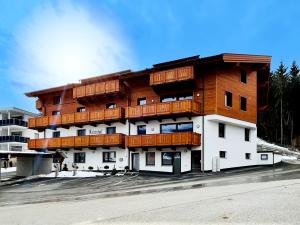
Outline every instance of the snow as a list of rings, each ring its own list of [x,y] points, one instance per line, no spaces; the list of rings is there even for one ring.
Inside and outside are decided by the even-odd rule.
[[[76,177],[80,178],[81,177],[88,177],[105,176],[109,176],[112,174],[108,173],[99,172],[85,171],[77,171],[76,175],[74,177],[74,172],[72,171],[63,171],[59,172],[57,177],[61,177],[72,178]],[[52,172],[52,173],[45,175],[42,176],[44,177],[55,177],[55,172]],[[116,176],[122,176],[125,174],[123,173],[117,173]]]
[[[297,160],[297,157],[293,156],[282,156],[282,160]]]
[[[296,155],[300,156],[300,153],[295,151],[292,151],[287,148],[279,146],[280,145],[273,144],[259,138],[257,138],[257,146],[258,150],[263,151],[274,151],[275,153],[291,155]]]
[[[1,168],[1,173],[15,172],[16,171],[16,167],[10,167],[6,168]]]

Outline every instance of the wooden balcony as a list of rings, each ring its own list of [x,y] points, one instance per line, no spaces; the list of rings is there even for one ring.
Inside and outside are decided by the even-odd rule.
[[[123,92],[123,86],[120,82],[120,80],[109,80],[111,81],[100,82],[92,84],[85,85],[79,86],[73,88],[73,98],[77,99],[82,98],[97,96],[102,95],[106,95],[119,93]]]
[[[123,134],[99,134],[101,135],[79,136],[66,137],[56,138],[36,139],[32,139],[28,140],[28,148],[31,149],[60,149],[62,148],[67,149],[71,148],[94,147],[108,147],[117,146],[124,147],[125,145],[125,135]]]
[[[182,67],[173,69],[156,72],[150,74],[150,85],[152,86],[165,84],[183,81],[193,80],[194,78],[194,71],[193,66],[185,66],[187,67]]]
[[[120,121],[123,122],[125,115],[125,108],[116,108],[114,109],[108,109],[90,112],[80,112],[76,113],[66,114],[51,116],[38,117],[34,118],[30,118],[28,123],[28,127],[32,129],[36,129],[40,130],[46,128],[55,126],[56,127],[64,127],[89,124],[112,122]]]
[[[183,116],[188,116],[188,117],[197,115],[201,115],[202,110],[201,108],[201,104],[192,100],[180,100],[180,101],[161,103],[139,106],[127,107],[126,112],[126,118],[130,120],[131,121],[147,120],[165,118],[171,118]]]
[[[156,147],[169,147],[184,146],[189,147],[196,146],[200,146],[201,144],[201,135],[197,133],[191,132],[179,132],[181,133],[163,134],[158,134],[136,135],[132,135],[127,137],[126,144],[129,148],[133,148]]]

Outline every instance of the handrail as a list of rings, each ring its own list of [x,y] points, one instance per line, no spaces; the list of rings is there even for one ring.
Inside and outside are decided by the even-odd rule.
[[[0,120],[0,126],[6,126],[15,125],[27,127],[28,125],[27,121],[22,120],[18,119],[17,119],[11,118],[13,119],[8,119]]]
[[[9,142],[13,142],[28,143],[26,142],[30,139],[26,137],[16,136],[0,136],[0,143]]]

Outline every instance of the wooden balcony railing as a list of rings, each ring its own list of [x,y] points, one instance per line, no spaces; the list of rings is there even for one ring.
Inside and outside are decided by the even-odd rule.
[[[123,91],[123,87],[119,80],[109,80],[111,81],[100,82],[92,84],[85,85],[79,86],[73,88],[73,98],[81,98],[99,95],[116,93],[121,92]]]
[[[127,137],[126,141],[126,145],[131,148],[142,147],[163,147],[184,146],[200,146],[201,144],[201,135],[197,133],[191,132],[178,132],[180,133],[164,134],[158,134],[136,135],[132,135]]]
[[[143,118],[166,117],[178,116],[182,116],[187,115],[187,116],[200,115],[202,111],[201,110],[201,104],[192,100],[180,100],[180,101],[161,103],[159,103],[148,105],[139,106],[127,107],[126,112],[126,117],[130,120],[143,120]]]
[[[187,67],[182,67],[174,69],[166,70],[152,73],[151,75],[150,73],[150,85],[155,86],[153,85],[158,85],[175,82],[187,80],[193,80],[194,78],[194,71],[192,66],[185,66]]]
[[[108,109],[90,112],[80,112],[76,113],[66,114],[51,116],[47,116],[32,118],[29,119],[28,123],[28,127],[34,129],[34,128],[39,129],[55,126],[59,127],[60,126],[69,126],[78,124],[78,125],[94,123],[99,122],[108,122],[119,121],[123,119],[124,119],[125,113],[125,109],[123,108],[116,108],[112,109]]]
[[[31,149],[53,149],[68,148],[91,147],[106,147],[117,146],[124,147],[125,145],[125,135],[123,134],[99,134],[101,135],[80,136],[64,137],[56,138],[36,139],[32,139],[28,140],[28,148]]]

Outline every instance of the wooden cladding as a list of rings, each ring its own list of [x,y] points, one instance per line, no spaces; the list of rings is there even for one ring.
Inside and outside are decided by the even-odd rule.
[[[181,133],[163,134],[158,134],[136,135],[132,135],[127,137],[127,140],[126,145],[131,148],[142,147],[162,147],[183,146],[200,146],[201,144],[201,135],[193,132],[179,132]]]
[[[67,114],[58,115],[52,116],[48,116],[32,118],[29,119],[28,127],[31,128],[43,128],[53,126],[75,125],[78,124],[88,124],[96,122],[107,121],[117,121],[123,119],[125,115],[125,109],[123,108],[116,108],[112,109],[108,109],[90,112],[82,112]]]
[[[124,89],[121,87],[124,87],[120,84],[120,80],[109,80],[111,81],[100,82],[92,84],[85,85],[79,86],[73,88],[73,98],[80,98],[98,95],[114,93],[120,92]]]
[[[201,104],[192,100],[179,100],[181,101],[167,102],[163,103],[159,103],[148,105],[139,106],[127,107],[126,114],[126,118],[131,119],[141,119],[146,117],[150,117],[169,116],[171,117],[175,115],[185,115],[183,114],[197,115],[201,114]]]
[[[123,134],[99,134],[101,135],[81,136],[64,137],[58,138],[35,139],[30,139],[28,142],[28,148],[31,149],[47,149],[67,148],[90,147],[94,147],[101,146],[105,147],[116,146],[123,146],[124,148],[125,142],[125,135]]]
[[[173,69],[156,72],[150,74],[150,85],[157,85],[174,82],[194,79],[194,71],[193,66],[185,66],[187,67],[182,67]]]
[[[41,110],[43,106],[43,105],[40,99],[39,99],[37,100],[36,101],[36,109]]]

